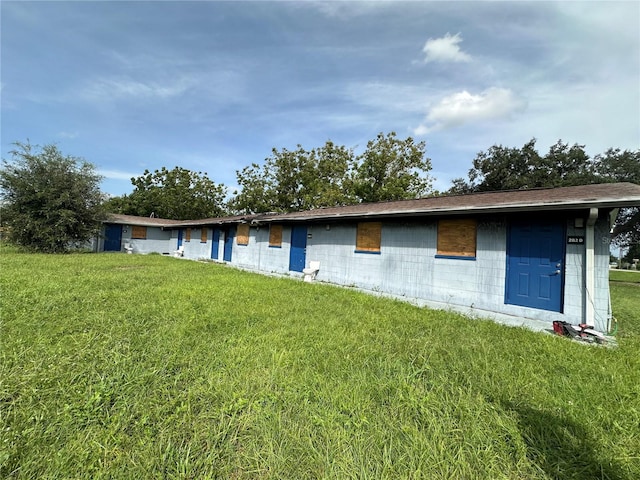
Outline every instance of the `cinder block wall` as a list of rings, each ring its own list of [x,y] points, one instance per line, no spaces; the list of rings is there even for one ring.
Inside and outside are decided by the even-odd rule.
[[[133,253],[143,254],[154,253],[167,253],[171,251],[171,231],[163,230],[158,227],[147,227],[146,232],[146,239],[131,239],[132,227],[128,226],[123,227],[122,240],[121,244],[129,243],[133,249]]]
[[[437,234],[437,221],[430,220],[401,223],[383,223],[380,253],[356,253],[356,224],[343,223],[308,225],[307,232],[306,266],[313,260],[320,261],[320,270],[316,280],[404,297],[471,309],[485,316],[493,312],[544,321],[563,320],[573,323],[582,323],[586,301],[593,301],[596,314],[596,327],[603,331],[607,329],[609,301],[608,270],[609,249],[608,220],[603,216],[596,225],[596,291],[592,299],[587,299],[585,293],[585,245],[567,244],[564,266],[565,279],[563,313],[505,304],[506,256],[508,223],[505,218],[493,220],[478,220],[476,259],[436,258]],[[300,275],[296,272],[289,272],[291,226],[284,225],[280,247],[269,247],[269,226],[251,227],[248,246],[239,245],[234,241],[231,264],[261,272]],[[225,235],[220,235],[218,245],[212,246],[212,230],[208,232],[208,242],[200,243],[200,230],[192,229],[191,242],[185,242],[185,257],[196,259],[211,258],[211,248],[218,248],[221,261]],[[566,220],[566,235],[585,235],[585,229],[576,228],[572,217]],[[178,242],[176,233],[171,241]]]
[[[410,223],[384,223],[382,229],[382,246],[379,254],[355,252],[356,224],[309,225],[306,261],[319,260],[321,265],[317,280],[410,298],[420,299],[458,306],[545,321],[563,320],[579,324],[583,319],[585,304],[585,245],[566,245],[565,265],[564,306],[562,313],[505,304],[507,220],[479,221],[477,233],[477,251],[475,260],[436,258],[437,223],[433,221]],[[596,264],[597,271],[594,301],[597,329],[606,330],[608,317],[608,223],[604,217],[596,226]],[[290,230],[284,227],[282,247],[276,252],[272,248],[261,256],[258,263],[244,265],[256,269],[283,273],[288,271],[288,262]],[[567,220],[567,235],[585,235],[585,229],[575,229],[572,218]],[[268,243],[268,232],[259,232],[256,236],[256,246],[262,244],[264,252]]]

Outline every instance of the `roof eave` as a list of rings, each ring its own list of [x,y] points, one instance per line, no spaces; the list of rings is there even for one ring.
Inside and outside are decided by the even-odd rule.
[[[287,218],[286,215],[261,218],[259,223],[291,223],[318,220],[330,220],[376,218],[392,217],[397,218],[440,216],[450,215],[508,213],[528,212],[580,210],[591,208],[600,208],[604,209],[639,206],[637,199],[626,200],[567,202],[558,202],[542,204],[526,204],[485,206],[477,207],[473,206],[453,208],[402,210],[393,210],[364,212],[321,214],[297,215]]]

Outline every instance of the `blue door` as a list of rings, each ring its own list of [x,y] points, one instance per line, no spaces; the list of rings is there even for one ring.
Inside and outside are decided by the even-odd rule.
[[[215,228],[213,230],[212,246],[211,253],[211,258],[217,260],[219,255],[219,246],[220,230]]]
[[[224,261],[231,262],[232,255],[232,251],[233,243],[235,235],[235,227],[230,227],[229,230],[225,231],[223,258]]]
[[[121,251],[122,225],[114,224],[107,224],[105,228],[105,232],[104,251]]]
[[[183,230],[178,228],[177,250],[178,249],[182,246],[183,242]]]
[[[507,266],[506,303],[522,306],[558,312],[563,310],[564,259],[565,253],[565,235],[563,223],[558,221],[525,221],[512,223],[510,227],[507,249]]]
[[[291,232],[290,261],[289,270],[292,271],[302,272],[305,266],[306,256],[307,230],[306,226],[293,226]]]

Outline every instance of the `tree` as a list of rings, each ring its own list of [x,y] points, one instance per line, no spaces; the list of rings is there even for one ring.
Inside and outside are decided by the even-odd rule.
[[[152,216],[177,220],[197,219],[223,216],[226,212],[224,201],[226,194],[226,186],[216,184],[208,178],[206,172],[196,172],[176,166],[171,171],[164,167],[153,172],[145,170],[143,175],[130,179],[135,189],[131,194],[109,199],[108,206],[110,212],[142,216]]]
[[[610,148],[606,152],[595,157],[595,170],[599,177],[602,181],[611,182],[628,182],[640,184],[640,149],[635,151],[623,150]],[[627,246],[640,243],[640,208],[635,207],[633,208],[624,208],[619,211],[613,233],[614,237],[614,243],[623,246]]]
[[[349,172],[354,162],[354,154],[352,150],[344,146],[335,145],[332,141],[327,141],[324,146],[311,151],[311,164],[313,168],[307,172],[309,188],[307,192],[306,203],[312,206],[307,208],[330,207],[355,203],[355,199],[349,178]]]
[[[98,233],[102,221],[105,217],[102,204],[104,197],[99,188],[102,177],[96,174],[94,166],[80,158],[63,155],[56,146],[51,144],[41,147],[27,143],[16,142],[16,149],[10,152],[12,157],[10,161],[3,160],[0,172],[0,186],[3,203],[3,221],[8,227],[8,235],[11,241],[32,251],[54,253],[65,252],[88,241]]]
[[[287,212],[368,202],[414,198],[431,193],[432,178],[426,174],[431,168],[430,160],[425,156],[425,142],[414,143],[412,138],[401,140],[392,132],[386,135],[380,133],[375,140],[368,142],[365,152],[355,158],[353,150],[327,141],[324,146],[307,151],[300,145],[293,151],[272,149],[272,156],[266,159],[263,165],[253,164],[236,173],[240,190],[231,201],[232,211],[247,213],[273,212]]]
[[[640,243],[636,243],[631,245],[630,245],[628,250],[626,254],[622,259],[625,263],[628,263],[632,265],[635,264],[637,265],[637,262],[634,262],[634,260],[640,259]]]
[[[455,179],[450,193],[461,193],[532,188],[566,186],[585,184],[598,182],[592,161],[586,153],[583,146],[577,144],[570,146],[560,140],[550,148],[546,155],[541,156],[536,149],[536,141],[534,137],[521,148],[513,148],[496,145],[492,146],[485,152],[478,153],[468,174],[469,178],[468,182],[461,178]]]
[[[550,148],[546,155],[540,156],[535,148],[536,139],[532,139],[520,149],[500,146],[492,146],[485,152],[478,153],[468,174],[468,181],[462,178],[455,179],[449,193],[458,194],[475,192],[544,187],[554,187],[613,182],[629,182],[640,184],[640,150],[632,151],[611,148],[591,159],[586,153],[582,144],[570,146],[560,140]],[[619,211],[614,230],[614,243],[624,246],[640,241],[640,208],[626,208]]]
[[[416,198],[424,196],[431,192],[433,179],[427,174],[431,169],[431,160],[425,156],[426,142],[415,143],[411,137],[404,140],[397,139],[395,131],[386,135],[379,133],[376,139],[368,142],[365,152],[358,157],[352,180],[355,197],[362,202],[373,202]]]
[[[328,140],[324,146],[307,151],[299,144],[295,150],[283,149],[279,151],[274,148],[271,156],[267,158],[262,166],[255,164],[236,172],[237,180],[241,190],[236,192],[230,204],[232,211],[242,213],[287,212],[340,205],[350,203],[351,199],[348,186],[345,181],[348,177],[349,168],[353,162],[353,152],[345,147],[337,146]]]
[[[273,181],[269,172],[267,163],[262,167],[254,162],[251,166],[245,167],[240,171],[236,171],[236,176],[240,191],[235,191],[234,196],[229,203],[230,212],[241,214],[263,213],[274,211],[275,200],[273,197],[274,191],[271,186]]]

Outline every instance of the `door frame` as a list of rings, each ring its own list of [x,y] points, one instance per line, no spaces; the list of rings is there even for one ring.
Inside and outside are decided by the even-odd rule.
[[[223,256],[223,260],[227,262],[231,262],[232,260],[233,246],[236,230],[235,226],[231,226],[224,230],[224,241]]]
[[[117,252],[122,251],[122,240],[123,226],[120,224],[105,224],[105,234],[103,246],[103,251],[108,252]],[[107,243],[108,241],[116,243],[116,239],[109,236],[110,230],[113,231],[117,230],[117,249],[113,248],[107,249]]]
[[[307,231],[307,225],[292,225],[291,228],[290,247],[289,258],[289,271],[302,272],[305,267],[306,261]],[[294,246],[294,240],[295,239],[296,243]]]
[[[566,265],[566,221],[559,218],[547,218],[535,217],[528,220],[517,220],[513,219],[508,222],[506,250],[505,294],[505,304],[563,313],[564,309],[564,296]],[[528,226],[535,228],[533,245],[538,248],[544,245],[545,233],[542,228],[551,227],[552,231],[546,238],[553,242],[550,257],[547,264],[539,262],[528,263],[529,267],[522,263],[518,265],[514,264],[516,258],[525,258],[521,255],[517,255],[522,245],[513,243],[517,241],[518,230]],[[538,275],[534,280],[538,282],[549,277],[549,301],[535,297],[518,295],[515,291],[518,283],[515,276],[524,274]],[[529,259],[542,259],[541,255],[529,255]],[[540,287],[540,282],[534,284]],[[558,275],[554,273],[559,270]]]
[[[177,249],[181,249],[180,248],[183,244],[183,229],[178,229],[177,242]]]
[[[211,258],[215,260],[218,260],[219,256],[219,245],[220,233],[220,229],[216,228],[213,228],[212,237]]]

